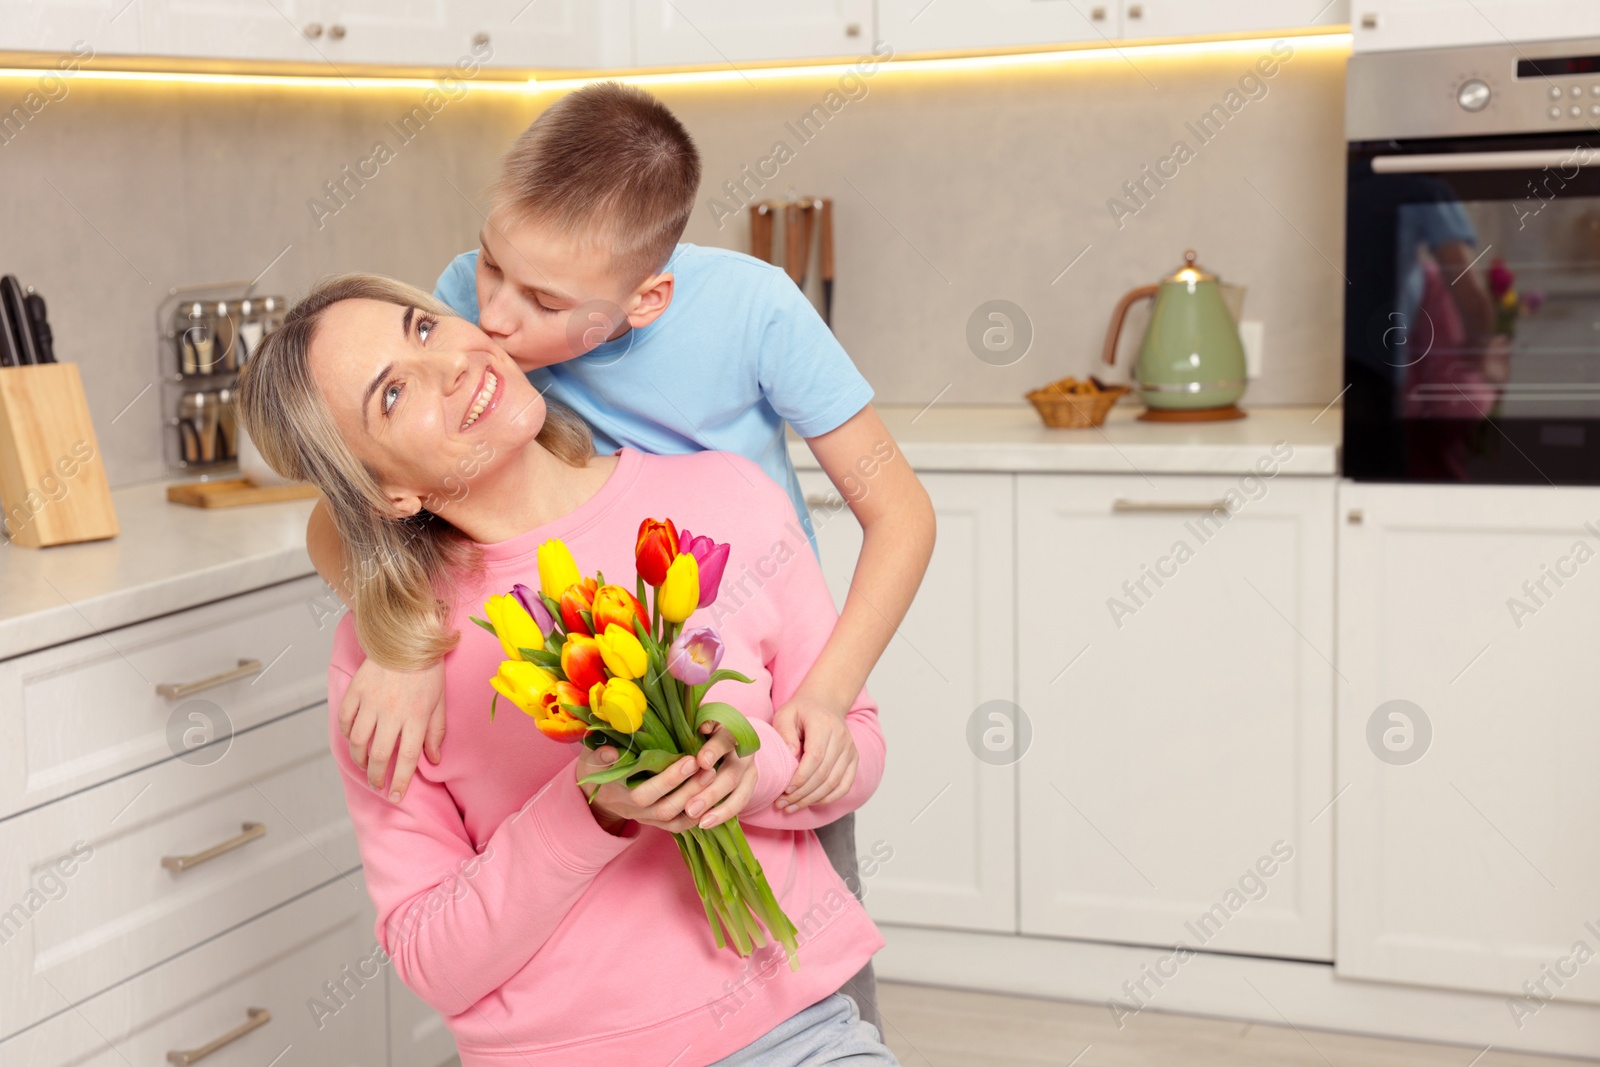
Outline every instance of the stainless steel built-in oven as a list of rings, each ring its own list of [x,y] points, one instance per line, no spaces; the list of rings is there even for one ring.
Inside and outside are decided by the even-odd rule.
[[[1348,161],[1345,322],[1344,469],[1357,480],[1510,483],[1600,484],[1600,39],[1355,55],[1350,61],[1347,106]]]

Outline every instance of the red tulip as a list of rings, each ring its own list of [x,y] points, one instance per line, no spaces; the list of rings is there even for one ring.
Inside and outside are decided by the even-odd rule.
[[[593,631],[588,623],[584,621],[580,611],[592,611],[593,601],[597,586],[596,579],[588,578],[569,586],[561,595],[560,602],[561,613],[564,626],[569,633],[591,635]]]
[[[598,588],[593,597],[591,611],[595,634],[604,634],[609,624],[617,624],[630,634],[635,634],[634,622],[638,622],[648,633],[649,629],[648,616],[634,595],[622,587],[614,585],[606,585]]]
[[[594,637],[579,633],[570,633],[563,645],[560,657],[561,668],[569,682],[585,693],[589,692],[593,686],[606,680],[603,657]]]
[[[1515,277],[1503,259],[1497,257],[1491,263],[1488,273],[1488,282],[1491,293],[1495,296],[1499,297],[1510,291],[1514,285]]]
[[[705,536],[695,537],[685,528],[680,535],[679,546],[680,552],[694,555],[699,565],[698,569],[700,590],[698,607],[706,608],[716,600],[730,552],[730,546],[725,543],[717,543]]]
[[[676,528],[670,519],[663,521],[647,518],[640,525],[636,546],[636,571],[649,586],[658,587],[664,582],[667,569],[678,553],[679,538]]]

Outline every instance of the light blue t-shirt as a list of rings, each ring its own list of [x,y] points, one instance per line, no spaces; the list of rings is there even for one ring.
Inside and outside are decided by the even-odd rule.
[[[789,493],[804,530],[816,547],[811,518],[785,443],[785,422],[807,439],[836,429],[872,401],[873,391],[806,298],[783,270],[741,253],[680,243],[665,269],[676,276],[672,303],[653,323],[606,342],[579,357],[527,373],[531,384],[587,420],[603,453],[625,446],[660,455],[716,450],[737,453],[752,460]],[[472,322],[478,321],[475,275],[477,250],[455,257],[439,278],[433,295]]]

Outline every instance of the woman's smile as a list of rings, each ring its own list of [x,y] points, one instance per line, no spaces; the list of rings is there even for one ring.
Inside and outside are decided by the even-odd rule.
[[[496,406],[500,395],[498,389],[500,382],[498,376],[486,365],[481,383],[460,426],[462,433],[490,414]]]

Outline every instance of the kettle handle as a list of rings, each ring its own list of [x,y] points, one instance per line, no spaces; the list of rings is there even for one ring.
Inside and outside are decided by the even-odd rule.
[[[1118,343],[1127,312],[1133,303],[1141,299],[1154,298],[1160,289],[1159,285],[1147,285],[1130,290],[1119,301],[1112,314],[1105,341],[1102,355],[1103,363],[1108,366],[1114,365]]]

